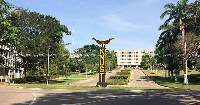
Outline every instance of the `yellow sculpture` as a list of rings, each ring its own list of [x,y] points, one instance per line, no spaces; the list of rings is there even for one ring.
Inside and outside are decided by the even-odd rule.
[[[93,37],[92,40],[94,40],[99,44],[103,44],[101,43],[106,44],[107,44],[112,40],[116,38],[114,37],[112,37],[107,40],[97,40],[97,39]]]
[[[107,87],[107,83],[105,82],[106,78],[105,79],[106,72],[106,68],[105,70],[106,66],[106,51],[105,44],[107,44],[112,40],[116,38],[114,37],[112,37],[107,40],[97,40],[97,39],[93,37],[92,40],[95,40],[98,44],[102,45],[101,46],[99,50],[99,83],[98,81],[96,86],[99,87],[97,86]]]

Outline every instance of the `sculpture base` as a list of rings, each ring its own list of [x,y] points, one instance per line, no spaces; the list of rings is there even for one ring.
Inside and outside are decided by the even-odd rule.
[[[100,87],[107,87],[107,83],[105,82],[97,82],[97,85],[95,86]]]

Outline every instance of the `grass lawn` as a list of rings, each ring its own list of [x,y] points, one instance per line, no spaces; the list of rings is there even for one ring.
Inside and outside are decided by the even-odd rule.
[[[175,82],[174,79],[172,80],[169,78],[165,78],[165,71],[163,70],[159,70],[157,75],[149,70],[142,70],[142,71],[157,83],[165,86],[172,87],[178,89],[198,89],[199,91],[200,87],[200,72],[196,71],[193,70],[188,72],[188,79],[189,83],[188,85],[184,85],[183,82],[183,72],[180,73],[180,76],[178,76],[178,82]],[[168,77],[168,74],[167,75]]]
[[[66,78],[67,77],[62,77],[52,80],[51,79],[49,83],[51,84],[58,85],[67,85],[71,83],[85,79],[86,79],[86,74],[85,73],[81,73],[79,74],[75,74],[71,76],[69,76]],[[94,73],[96,74],[87,74],[87,78],[88,78],[98,75],[98,73]]]
[[[15,86],[27,88],[35,88],[50,89],[59,89],[74,90],[173,90],[170,88],[155,88],[139,87],[120,87],[114,86],[103,88],[104,87],[89,86],[70,86],[62,85],[58,85],[48,84],[50,85],[42,84],[24,84],[16,85],[18,84],[14,84],[10,86]]]

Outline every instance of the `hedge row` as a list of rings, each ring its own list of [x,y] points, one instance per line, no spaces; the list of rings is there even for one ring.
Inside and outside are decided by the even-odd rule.
[[[121,70],[121,71],[116,73],[115,76],[110,76],[107,80],[107,84],[110,85],[127,85],[129,83],[131,72],[131,70]]]
[[[121,70],[121,72],[118,72],[114,75],[131,75],[131,70]]]
[[[46,77],[42,76],[27,76],[26,78],[26,82],[37,82],[41,83],[45,81],[46,79]],[[22,78],[16,78],[13,80],[11,80],[11,82],[14,81],[16,83],[25,83],[24,79]]]

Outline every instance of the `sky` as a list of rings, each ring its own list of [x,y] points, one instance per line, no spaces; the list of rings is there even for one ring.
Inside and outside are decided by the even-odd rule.
[[[158,27],[163,24],[164,20],[160,20],[160,16],[164,11],[164,5],[168,3],[175,3],[179,0],[5,0],[8,2],[18,7],[22,7],[26,9],[47,15],[51,15],[55,17],[60,21],[62,25],[66,25],[71,32],[74,27],[75,49],[82,47],[89,44],[98,44],[91,38],[94,37],[100,40],[106,40],[112,37],[116,38],[110,42],[106,47],[109,50],[138,50],[151,49],[155,49],[155,45],[158,39],[161,32],[158,31]],[[73,43],[73,35],[64,35],[63,39],[65,43]],[[72,44],[65,46],[71,53],[73,50],[73,45]]]

